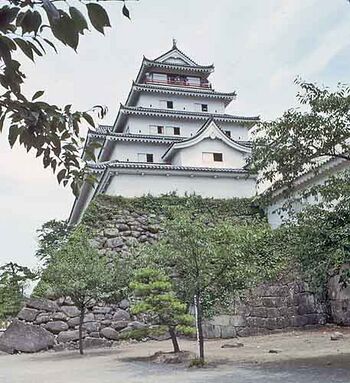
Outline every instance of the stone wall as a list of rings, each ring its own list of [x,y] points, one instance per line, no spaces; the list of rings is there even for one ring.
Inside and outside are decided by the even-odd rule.
[[[11,343],[7,343],[7,347],[13,348],[12,352],[17,351],[25,351],[30,352],[31,343],[35,344],[36,334],[40,334],[40,338],[46,337],[48,340],[48,344],[42,343],[42,349],[53,348],[54,350],[73,349],[77,349],[79,336],[78,330],[79,318],[79,311],[72,303],[70,299],[59,299],[55,301],[43,299],[32,298],[28,300],[17,316],[17,320],[15,324],[16,331],[21,330],[33,338],[27,341],[23,335],[16,340],[16,334],[12,334]],[[83,327],[84,348],[95,347],[105,347],[112,346],[114,342],[126,338],[126,335],[132,330],[145,328],[145,324],[139,322],[129,314],[129,304],[127,300],[123,300],[117,304],[104,305],[100,304],[89,307],[86,312]],[[0,349],[4,349],[4,344],[6,344],[6,331],[0,339]],[[33,348],[32,352],[41,351]],[[11,324],[9,328],[11,334]],[[41,332],[38,332],[39,327]]]
[[[226,314],[216,316],[205,324],[205,336],[209,338],[227,338],[237,336],[243,336],[261,334],[265,334],[269,332],[286,330],[298,328],[298,329],[321,325],[326,323],[327,316],[325,307],[307,287],[306,283],[298,282],[263,285],[260,286],[247,293],[243,298],[234,301],[231,308],[226,309]]]
[[[218,315],[204,325],[205,334],[207,338],[242,336],[321,325],[325,323],[327,318],[326,309],[302,281],[258,286],[254,291],[247,292],[240,300],[235,300],[229,308],[217,308]],[[186,198],[169,197],[129,199],[112,197],[98,197],[85,213],[83,223],[92,228],[93,236],[90,243],[98,249],[100,254],[107,257],[112,262],[115,257],[127,257],[133,249],[141,244],[154,243],[162,233],[162,226],[169,207],[186,203]],[[56,301],[30,299],[18,315],[19,324],[26,324],[45,332],[53,349],[76,348],[78,336],[78,311],[69,300],[60,299]],[[110,305],[99,304],[91,307],[87,310],[84,326],[84,347],[108,346],[121,339],[130,329],[143,328],[144,324],[131,317],[128,311],[128,302],[124,300],[118,303]],[[214,219],[229,218],[236,222],[240,220],[248,221],[260,213],[250,206],[250,200],[214,200],[196,199],[198,210],[211,210]],[[334,318],[340,318],[338,314],[343,308],[338,292],[334,297],[333,312]]]

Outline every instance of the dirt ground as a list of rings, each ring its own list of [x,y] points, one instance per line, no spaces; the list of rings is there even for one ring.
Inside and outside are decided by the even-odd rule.
[[[315,331],[294,332],[226,340],[212,340],[206,342],[206,353],[209,364],[205,369],[187,368],[180,366],[158,365],[145,360],[158,351],[171,351],[170,341],[121,344],[111,349],[97,350],[88,350],[82,358],[77,352],[48,352],[37,354],[8,355],[0,354],[0,383],[63,383],[125,383],[153,382],[170,383],[175,382],[184,383],[188,382],[245,383],[259,382],[294,383],[350,383],[350,329],[337,329],[326,327]],[[196,351],[196,342],[182,339],[180,343],[183,350]],[[336,330],[344,333],[344,339],[332,342],[329,335]],[[222,344],[234,343],[238,341],[245,345],[239,348],[221,348]]]

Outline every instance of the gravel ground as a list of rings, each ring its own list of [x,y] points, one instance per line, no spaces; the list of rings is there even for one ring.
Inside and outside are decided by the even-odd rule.
[[[170,341],[125,344],[112,349],[98,350],[90,350],[82,357],[75,352],[47,352],[38,354],[0,355],[0,383],[137,383],[141,382],[182,383],[192,382],[211,383],[252,383],[256,382],[287,383],[350,383],[350,330],[344,331],[345,339],[331,342],[329,333],[335,329],[325,328],[314,332],[297,332],[245,338],[238,340],[244,343],[244,348],[221,348],[222,344],[235,342],[235,340],[216,340],[206,342],[206,349],[209,366],[203,369],[190,369],[179,366],[159,365],[146,361],[149,356],[160,350],[171,351]],[[197,342],[182,340],[181,345],[184,350],[195,351]],[[278,353],[269,353],[273,349]]]

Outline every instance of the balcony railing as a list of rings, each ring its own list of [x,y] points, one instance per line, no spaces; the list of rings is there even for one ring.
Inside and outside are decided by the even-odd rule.
[[[199,83],[189,81],[185,80],[180,80],[172,79],[162,80],[158,79],[146,78],[144,83],[159,84],[164,85],[179,86],[183,87],[200,88],[211,89],[211,84],[207,81],[202,81]]]

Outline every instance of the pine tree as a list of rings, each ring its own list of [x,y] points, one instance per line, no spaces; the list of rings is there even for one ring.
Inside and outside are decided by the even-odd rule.
[[[177,338],[177,333],[189,334],[193,332],[193,317],[187,313],[187,306],[178,299],[172,289],[172,283],[169,277],[158,270],[150,268],[144,268],[136,272],[134,279],[130,284],[137,301],[132,307],[133,314],[146,314],[153,325],[162,328],[167,327],[173,344],[174,353],[180,352],[180,349]]]

